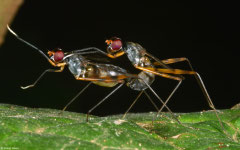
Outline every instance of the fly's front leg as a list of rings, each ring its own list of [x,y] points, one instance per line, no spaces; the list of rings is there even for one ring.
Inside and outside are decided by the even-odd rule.
[[[98,48],[94,47],[88,47],[90,48],[86,48],[79,50],[75,50],[74,53],[76,53],[80,52],[81,53],[85,51],[87,55],[89,51],[90,54],[91,52],[90,50],[95,50],[93,51],[92,52],[98,52],[103,54],[111,58],[116,58],[121,56],[126,53],[123,51],[118,52],[113,54],[107,53]]]
[[[72,51],[71,53],[87,54],[89,54],[93,52],[98,52],[103,54],[107,56],[108,56],[108,54],[100,49],[95,47],[87,47],[89,48],[85,48],[77,50]]]
[[[61,66],[60,69],[57,70],[53,69],[48,69],[43,72],[37,79],[33,84],[26,86],[21,86],[22,89],[26,89],[29,88],[34,87],[43,76],[45,73],[50,72],[62,72],[64,68],[64,66]]]
[[[108,52],[107,56],[111,58],[116,58],[121,56],[126,53],[122,51],[121,51],[119,52],[118,52],[114,54],[109,54]]]

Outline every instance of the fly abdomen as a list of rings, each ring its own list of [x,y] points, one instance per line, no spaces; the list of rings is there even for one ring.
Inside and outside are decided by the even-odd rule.
[[[96,66],[98,70],[98,74],[100,78],[110,78],[114,80],[117,80],[119,76],[126,76],[128,74],[126,70],[121,68],[120,67],[109,64],[95,64],[95,66]]]
[[[147,89],[149,84],[150,86],[154,81],[155,79],[155,75],[151,73],[142,71],[142,73],[141,71],[138,75],[138,78],[132,79],[127,83],[127,87],[128,85],[131,89],[135,90],[140,91]],[[147,84],[146,86],[146,82],[148,84],[148,85]]]
[[[84,76],[84,77],[89,78],[99,78],[100,70],[97,66],[89,64],[86,66],[86,70]]]

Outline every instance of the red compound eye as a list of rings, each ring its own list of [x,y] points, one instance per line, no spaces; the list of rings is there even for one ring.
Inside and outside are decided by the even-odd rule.
[[[63,60],[64,56],[64,54],[62,50],[57,50],[54,54],[54,61],[58,62]]]
[[[115,40],[113,40],[111,44],[112,51],[113,50],[118,50],[122,48],[122,41],[119,39]]]

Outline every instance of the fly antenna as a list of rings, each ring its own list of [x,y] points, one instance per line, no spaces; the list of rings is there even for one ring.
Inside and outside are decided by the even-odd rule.
[[[7,27],[7,28],[17,39],[26,44],[34,49],[38,50],[47,60],[49,60],[48,56],[44,54],[42,50],[41,50],[35,46],[26,41],[17,35],[9,26],[8,24]]]

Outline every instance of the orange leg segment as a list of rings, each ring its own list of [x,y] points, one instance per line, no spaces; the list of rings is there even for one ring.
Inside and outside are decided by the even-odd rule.
[[[194,71],[190,71],[178,69],[169,69],[161,68],[157,68],[143,67],[147,70],[150,70],[151,71],[164,73],[177,74],[196,74],[196,72]]]
[[[118,52],[114,54],[109,54],[108,52],[107,56],[111,58],[116,58],[121,56],[126,52],[122,51],[119,51],[121,52]]]
[[[78,77],[74,77],[78,80],[90,81],[94,81],[99,82],[97,81],[102,82],[110,83],[111,82],[124,83],[124,80],[123,79],[127,78],[127,76],[124,78],[120,77],[120,79],[111,79],[110,77],[100,78],[88,78]]]
[[[170,64],[184,61],[187,61],[188,59],[184,57],[180,57],[182,58],[172,58],[164,60],[161,60],[162,63],[166,64]],[[154,62],[153,64],[157,66],[162,65],[158,62]]]
[[[175,80],[179,80],[177,81],[182,80],[182,78],[167,74],[168,73],[163,73],[158,71],[154,68],[148,68],[144,67],[134,66],[137,68],[144,71],[152,73],[159,76],[171,79]]]

